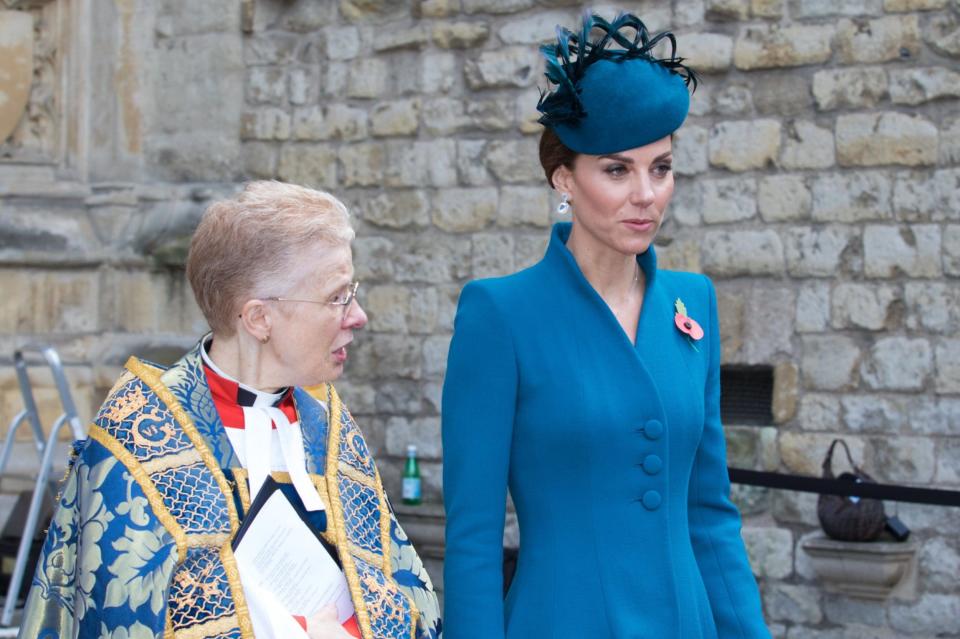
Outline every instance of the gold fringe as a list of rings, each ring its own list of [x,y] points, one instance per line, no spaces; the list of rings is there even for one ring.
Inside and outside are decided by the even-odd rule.
[[[94,424],[90,428],[88,436],[102,445],[127,468],[133,478],[139,484],[155,515],[176,542],[179,564],[185,560],[188,545],[187,536],[180,525],[164,504],[162,497],[151,480],[138,461],[123,445],[100,427]]]

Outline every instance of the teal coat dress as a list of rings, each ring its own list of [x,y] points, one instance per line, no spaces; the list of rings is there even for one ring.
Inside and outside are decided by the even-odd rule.
[[[637,257],[647,283],[634,346],[608,307],[584,277],[565,244],[571,224],[557,224],[543,261],[512,276],[471,282],[463,289],[458,308],[443,394],[444,494],[447,518],[444,590],[446,639],[665,639],[768,638],[758,591],[741,539],[739,514],[730,501],[724,437],[719,411],[720,346],[714,288],[705,276],[657,269],[654,248]],[[505,599],[502,595],[502,539],[508,486],[519,519],[520,549],[516,574]],[[706,335],[693,343],[673,322],[678,297]]]

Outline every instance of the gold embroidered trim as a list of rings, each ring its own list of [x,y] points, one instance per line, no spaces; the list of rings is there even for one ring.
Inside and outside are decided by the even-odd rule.
[[[139,377],[155,393],[171,412],[176,420],[193,444],[205,464],[213,475],[222,492],[228,513],[231,529],[235,533],[239,526],[239,520],[229,483],[190,417],[173,394],[161,380],[157,369],[146,365],[135,357],[131,357],[126,364],[127,369]]]
[[[240,579],[239,572],[229,540],[221,546],[220,553],[221,562],[226,573],[233,596],[238,624],[243,639],[254,639],[253,631],[248,608]]]
[[[346,527],[337,478],[339,467],[339,450],[341,419],[340,400],[332,386],[327,383],[325,393],[330,400],[328,406],[328,427],[327,458],[325,464],[325,476],[331,498],[329,506],[329,520],[334,520],[336,524],[337,547],[343,550],[340,559],[352,598],[359,627],[364,639],[374,639],[369,613],[364,600],[355,562],[349,550],[349,545],[346,535]]]
[[[173,627],[172,618],[169,605],[167,606],[165,614],[165,622],[164,633],[163,635],[164,639],[174,639],[175,635]]]
[[[186,541],[188,546],[192,548],[203,547],[218,547],[231,539],[232,535],[229,533],[192,534],[188,533]]]
[[[194,449],[187,449],[180,452],[141,462],[140,463],[146,472],[150,474],[199,462],[202,460],[198,452]]]
[[[177,547],[178,563],[182,563],[186,557],[186,551],[188,546],[187,537],[183,529],[164,504],[162,497],[151,480],[138,461],[123,445],[100,427],[95,424],[90,427],[88,436],[102,445],[127,468],[133,478],[140,486],[148,502],[157,518],[174,539]]]
[[[206,622],[178,630],[174,633],[177,639],[205,639],[225,634],[238,627],[237,620],[237,614],[222,617]],[[242,636],[246,639],[254,639],[252,634],[243,634],[243,630],[241,629]]]

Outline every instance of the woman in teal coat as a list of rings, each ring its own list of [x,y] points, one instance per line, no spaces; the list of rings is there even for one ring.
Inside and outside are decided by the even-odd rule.
[[[559,44],[548,48],[547,76],[559,87],[540,102],[545,128],[540,157],[550,184],[563,194],[559,212],[572,211],[572,222],[555,225],[545,257],[535,266],[507,277],[470,282],[459,301],[443,396],[444,489],[447,518],[445,573],[445,632],[447,639],[767,638],[758,591],[741,539],[739,515],[729,499],[724,437],[719,412],[720,347],[715,294],[709,280],[701,275],[659,270],[652,242],[673,192],[671,134],[684,120],[690,102],[686,84],[697,81],[676,55],[656,61],[648,51],[667,34],[651,38],[638,18],[624,14],[611,23],[589,15],[580,34],[559,30]],[[520,552],[515,578],[504,601],[502,594],[502,538],[508,485],[519,518]],[[587,42],[591,27],[604,33],[598,41]]]

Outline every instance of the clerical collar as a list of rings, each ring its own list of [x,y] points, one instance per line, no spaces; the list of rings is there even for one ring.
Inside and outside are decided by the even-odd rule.
[[[215,364],[209,355],[208,350],[212,343],[212,339],[204,341],[201,351],[201,356],[204,364],[220,377],[232,383],[237,385],[236,403],[242,406],[262,407],[279,405],[289,391],[289,387],[282,388],[277,393],[271,393],[254,388],[237,380],[225,372]]]

